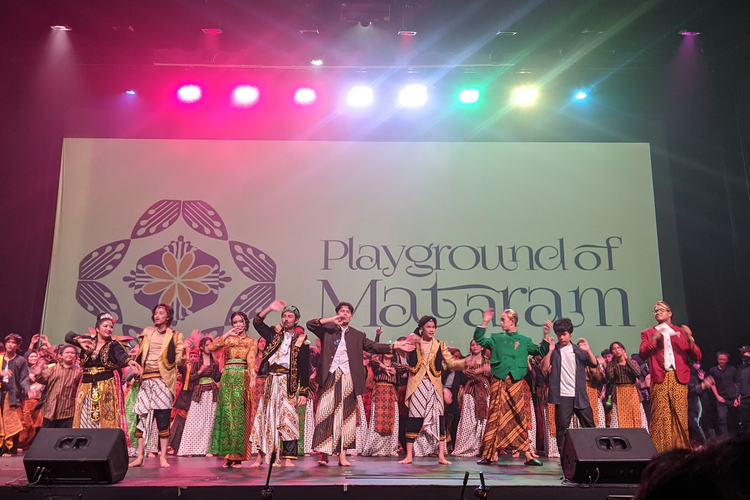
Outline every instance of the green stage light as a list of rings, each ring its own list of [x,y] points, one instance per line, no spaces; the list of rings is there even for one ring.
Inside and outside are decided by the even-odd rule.
[[[464,104],[473,104],[477,102],[480,94],[478,90],[473,88],[469,89],[465,89],[460,92],[458,96],[459,101]]]

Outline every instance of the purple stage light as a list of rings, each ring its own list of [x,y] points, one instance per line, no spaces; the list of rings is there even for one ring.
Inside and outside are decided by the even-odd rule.
[[[196,102],[202,98],[202,92],[201,88],[196,85],[186,85],[179,88],[177,94],[178,98],[181,102],[188,103],[192,103]]]

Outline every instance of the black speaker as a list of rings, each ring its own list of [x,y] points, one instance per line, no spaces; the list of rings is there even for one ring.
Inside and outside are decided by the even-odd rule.
[[[639,483],[641,474],[653,456],[657,454],[655,447],[646,429],[584,428],[582,429],[569,429],[565,431],[561,456],[561,466],[566,479],[579,483]]]
[[[128,471],[128,459],[126,439],[122,429],[75,429],[41,428],[23,460],[29,483],[76,483],[80,484],[91,483],[114,483],[122,480]]]

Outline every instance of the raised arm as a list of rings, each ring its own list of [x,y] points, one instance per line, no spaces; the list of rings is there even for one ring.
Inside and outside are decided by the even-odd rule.
[[[466,366],[466,359],[457,359],[452,355],[450,351],[447,347],[444,342],[440,342],[441,351],[443,358],[444,362],[449,369],[455,371],[463,371]]]
[[[494,346],[490,338],[485,337],[486,329],[487,326],[494,316],[494,308],[489,308],[483,312],[483,322],[475,329],[473,337],[474,341],[483,348],[488,348],[490,349]]]
[[[267,343],[271,341],[275,333],[275,329],[265,324],[265,319],[269,313],[273,311],[280,312],[286,307],[286,302],[282,300],[275,300],[262,311],[254,316],[253,321],[253,326],[260,336],[264,338]]]

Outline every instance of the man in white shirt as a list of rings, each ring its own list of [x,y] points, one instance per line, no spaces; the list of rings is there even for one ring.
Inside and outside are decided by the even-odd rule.
[[[542,371],[549,369],[549,393],[548,402],[555,405],[555,415],[556,437],[558,448],[562,453],[564,432],[569,426],[573,413],[577,416],[582,427],[596,427],[586,388],[586,378],[585,367],[597,367],[596,356],[591,352],[588,342],[583,338],[579,338],[576,345],[571,342],[571,335],[574,329],[570,318],[560,318],[551,325],[558,339],[557,345],[549,338],[550,352],[544,359],[542,363]]]
[[[261,371],[264,364],[268,364],[268,374],[252,428],[251,441],[258,451],[258,457],[251,467],[259,467],[263,462],[270,463],[270,457],[274,449],[280,448],[280,458],[284,467],[294,467],[292,460],[296,460],[298,455],[299,421],[298,407],[306,405],[307,401],[310,367],[309,343],[306,339],[303,328],[299,326],[300,313],[298,309],[282,300],[276,300],[254,317],[253,326],[267,344],[260,365]],[[264,324],[264,318],[272,311],[281,312],[281,323],[273,327]]]

